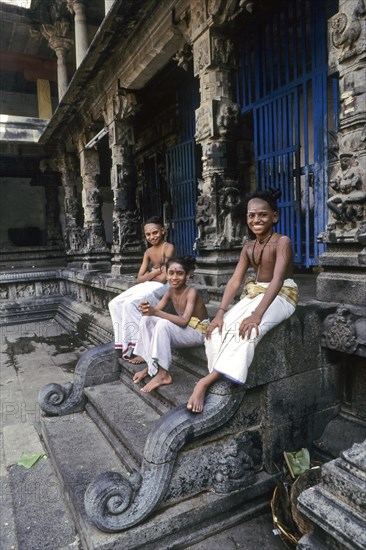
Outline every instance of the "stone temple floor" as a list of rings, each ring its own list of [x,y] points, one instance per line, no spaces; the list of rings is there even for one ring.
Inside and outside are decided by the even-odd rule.
[[[37,400],[38,391],[47,384],[53,382],[63,384],[73,379],[73,371],[80,356],[91,344],[82,341],[76,333],[68,334],[54,319],[39,323],[27,323],[0,328],[1,344],[0,373],[1,427],[0,437],[1,455],[0,481],[1,491],[0,511],[1,515],[0,544],[1,550],[50,550],[81,549],[70,514],[62,497],[62,492],[39,434],[40,412]],[[269,511],[263,515],[231,528],[190,547],[191,550],[274,550],[287,547],[273,532],[272,518]],[[21,454],[44,453],[44,457],[29,470],[18,464]],[[17,516],[17,530],[14,523],[13,506]]]

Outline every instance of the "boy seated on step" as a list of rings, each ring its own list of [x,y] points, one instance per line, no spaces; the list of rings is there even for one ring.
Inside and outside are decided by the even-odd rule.
[[[259,191],[253,194],[247,205],[247,225],[256,238],[247,242],[242,249],[238,263],[232,276],[226,286],[217,314],[207,327],[205,346],[209,373],[197,383],[187,405],[188,409],[195,413],[203,412],[205,395],[209,387],[223,376],[238,384],[245,384],[248,369],[253,359],[256,346],[263,336],[270,330],[293,314],[297,301],[297,285],[292,279],[293,252],[290,239],[274,231],[273,226],[278,222],[278,211],[276,200],[280,193],[274,190],[263,192]],[[229,309],[231,303],[238,291],[247,270],[251,265],[254,269],[257,277],[246,282],[240,301]]]
[[[140,309],[143,316],[140,322],[140,337],[135,349],[135,354],[139,356],[147,363],[147,367],[135,374],[133,381],[137,384],[149,375],[153,378],[145,386],[141,388],[141,392],[148,393],[160,386],[172,383],[172,377],[169,371],[172,363],[172,348],[181,348],[201,345],[204,341],[204,336],[208,323],[208,313],[201,294],[194,288],[186,285],[195,266],[195,258],[190,256],[186,257],[177,256],[168,260],[166,264],[166,274],[169,288],[155,308],[147,301],[141,302]],[[130,360],[136,364],[136,360]]]
[[[174,245],[164,241],[165,230],[161,219],[155,216],[148,219],[144,225],[144,235],[150,247],[145,251],[140,269],[137,276],[137,284],[122,293],[111,300],[108,305],[113,325],[115,344],[115,349],[121,351],[123,357],[127,358],[132,355],[139,336],[139,325],[142,315],[139,306],[143,300],[148,300],[152,305],[156,305],[167,290],[165,263],[175,252]]]

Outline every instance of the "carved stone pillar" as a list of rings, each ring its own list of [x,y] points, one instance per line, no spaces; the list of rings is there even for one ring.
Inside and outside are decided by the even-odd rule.
[[[74,21],[75,27],[75,42],[76,64],[77,68],[81,64],[89,45],[87,30],[87,25],[85,4],[83,0],[67,0],[67,6],[70,12],[75,15]]]
[[[66,154],[60,161],[60,165],[62,172],[62,183],[64,191],[65,230],[65,240],[66,252],[68,259],[68,266],[81,267],[84,259],[84,246],[83,211],[78,192],[78,184],[81,178],[79,174],[78,161],[77,156]]]
[[[59,203],[58,194],[59,186],[50,184],[45,186],[46,209],[45,208],[46,216],[46,246],[54,246],[58,247],[63,246],[63,241],[61,232]]]
[[[329,197],[327,203],[329,211],[329,222],[326,231],[318,237],[323,242],[327,243],[327,252],[320,257],[319,262],[325,271],[319,274],[317,281],[317,298],[324,301],[338,301],[357,305],[366,304],[366,295],[364,291],[366,256],[366,225],[365,221],[366,203],[366,98],[365,75],[366,27],[365,23],[366,9],[364,0],[342,0],[340,4],[340,11],[330,19],[328,28],[329,36],[329,65],[331,73],[339,72],[340,104],[340,116],[337,142],[338,158],[329,161]]]
[[[120,89],[107,102],[103,114],[109,129],[109,143],[112,155],[111,184],[114,196],[113,225],[112,266],[111,271],[113,276],[117,276],[123,273],[136,273],[141,263],[142,251],[141,221],[136,205],[136,196],[137,182],[135,165],[133,160],[134,140],[133,118],[138,108],[135,95]]]
[[[53,25],[47,24],[41,25],[41,32],[48,42],[49,47],[55,51],[57,58],[57,69],[58,91],[59,102],[66,91],[68,84],[68,79],[66,61],[66,56],[68,51],[74,42],[65,36],[69,30],[69,23],[65,20],[60,20]]]
[[[196,140],[202,147],[202,179],[198,185],[199,193],[196,208],[196,221],[198,228],[198,236],[196,246],[199,252],[195,274],[203,285],[220,286],[225,284],[232,273],[243,239],[243,229],[237,215],[237,207],[242,194],[237,182],[235,133],[239,122],[240,106],[232,101],[231,70],[235,65],[234,47],[232,42],[215,28],[211,26],[198,35],[193,41],[194,73],[200,80],[200,89],[201,103],[196,112]]]
[[[80,159],[80,169],[82,180],[82,203],[84,211],[84,244],[83,248],[84,256],[83,269],[110,269],[110,256],[108,247],[106,246],[104,224],[102,216],[102,196],[99,187],[99,177],[100,173],[98,152],[96,148],[86,149],[85,144],[92,136],[85,137],[78,140],[78,147]]]

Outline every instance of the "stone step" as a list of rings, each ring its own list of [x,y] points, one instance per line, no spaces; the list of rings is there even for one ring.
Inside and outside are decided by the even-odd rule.
[[[86,514],[84,503],[85,488],[96,479],[98,475],[107,471],[119,472],[125,476],[129,476],[128,469],[123,466],[119,458],[87,413],[83,412],[55,418],[42,417],[41,421],[43,437],[59,479],[62,494],[69,506],[84,550],[110,550],[120,548],[125,550],[150,549],[168,550],[174,548],[183,548],[205,536],[212,528],[213,522],[221,529],[229,525],[234,516],[236,522],[259,513],[268,506],[268,496],[273,486],[273,477],[263,472],[258,474],[255,482],[230,494],[217,494],[210,491],[203,491],[192,497],[169,503],[163,502],[155,512],[141,523],[127,530],[115,533],[104,533],[93,525]],[[87,390],[93,407],[99,406],[98,401],[121,395],[135,406],[135,397],[126,396],[127,388],[118,382],[113,384],[106,384],[102,387]],[[149,423],[159,416],[140,400],[140,410],[129,410],[129,414],[146,434],[147,427],[142,425],[145,415],[149,414]],[[135,434],[129,445],[135,445],[134,453],[141,453],[142,442],[138,443],[139,435]],[[104,408],[104,414],[113,415],[113,406]]]
[[[89,520],[86,514],[84,504],[84,495],[86,487],[100,474],[107,470],[118,472],[125,476],[129,474],[128,470],[124,468],[118,456],[102,435],[98,428],[85,412],[56,418],[42,417],[41,422],[42,434],[51,459],[60,481],[62,496],[68,504],[74,519],[80,538],[86,530],[90,532],[89,536],[101,544],[108,539],[107,535],[99,531]]]
[[[207,361],[204,345],[190,348],[178,349],[174,350],[173,357],[173,367],[178,366],[187,372],[191,374],[200,378],[205,376],[208,374],[207,365]]]
[[[15,520],[15,529],[16,543],[9,538],[0,547],[4,550],[15,549],[24,550],[47,549],[78,549],[78,538],[72,517],[64,499],[62,498],[64,493],[50,460],[42,457],[30,470],[18,465],[10,466],[9,471],[9,481],[11,493],[7,498],[7,509],[13,508]],[[6,516],[2,514],[2,530],[6,531]],[[1,495],[5,498],[5,483]]]
[[[366,519],[364,515],[359,514],[350,506],[326,490],[320,484],[301,493],[298,499],[298,509],[302,513],[316,525],[319,527],[326,538],[328,537],[331,542],[337,541],[336,547],[355,550],[364,550],[366,547]]]
[[[161,386],[150,393],[144,393],[139,390],[151,379],[148,377],[139,384],[133,383],[132,379],[134,374],[146,367],[146,364],[138,365],[132,364],[122,359],[118,360],[121,367],[121,380],[132,390],[136,392],[160,414],[166,413],[173,407],[186,403],[190,396],[197,381],[201,376],[200,371],[196,371],[192,369],[186,370],[182,365],[180,359],[176,356],[171,372],[173,384]]]
[[[323,465],[322,470],[322,484],[324,488],[330,492],[337,498],[345,502],[361,515],[366,513],[366,481],[355,476],[343,468],[344,461],[340,459],[335,460]]]
[[[90,387],[85,389],[85,394],[88,400],[86,410],[118,454],[123,462],[129,469],[138,468],[141,464],[144,447],[148,435],[155,422],[160,418],[159,414],[136,393],[132,391],[121,382],[117,382]]]
[[[303,536],[299,541],[296,547],[296,550],[329,550],[329,546],[326,546],[320,543],[320,541],[314,537],[315,536],[311,533]]]

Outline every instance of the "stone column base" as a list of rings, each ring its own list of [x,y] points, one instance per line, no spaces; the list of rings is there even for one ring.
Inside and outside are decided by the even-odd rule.
[[[223,250],[212,250],[208,251],[202,250],[196,260],[196,269],[194,273],[194,279],[195,283],[206,286],[217,287],[221,287],[225,286],[232,275],[234,271],[239,258],[240,250],[234,250],[227,251]]]

